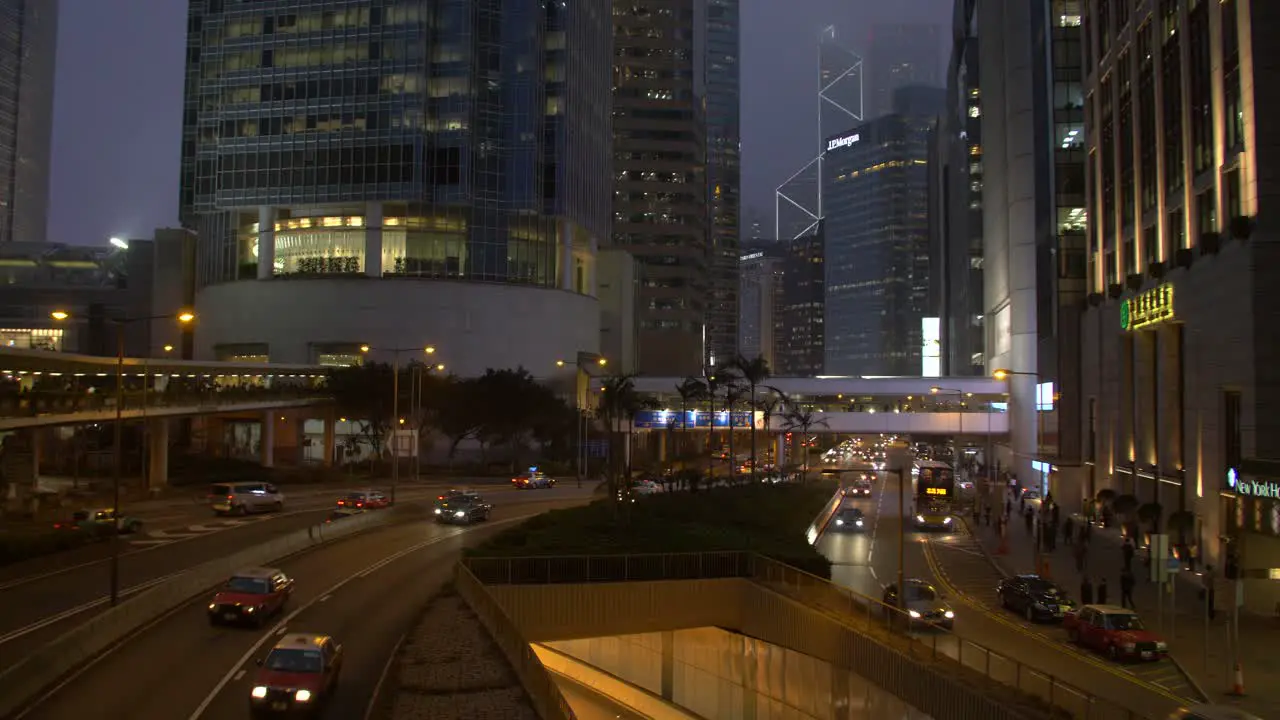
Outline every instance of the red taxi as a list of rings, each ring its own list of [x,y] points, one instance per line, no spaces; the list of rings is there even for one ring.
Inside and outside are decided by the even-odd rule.
[[[337,500],[337,506],[341,508],[368,509],[382,509],[390,506],[390,499],[383,493],[371,490],[351,493]]]
[[[253,717],[292,716],[319,716],[322,707],[337,687],[342,663],[342,647],[327,635],[292,633],[282,637],[264,659],[257,660],[259,668],[253,682],[250,697],[250,710]]]
[[[1146,629],[1134,611],[1114,605],[1086,605],[1065,614],[1062,624],[1072,641],[1080,645],[1106,654],[1113,660],[1132,660],[1153,661],[1167,656],[1167,644],[1160,636]]]
[[[216,593],[207,610],[211,625],[248,623],[257,626],[263,625],[267,618],[281,611],[290,597],[293,587],[293,580],[276,568],[249,568],[236,573]]]

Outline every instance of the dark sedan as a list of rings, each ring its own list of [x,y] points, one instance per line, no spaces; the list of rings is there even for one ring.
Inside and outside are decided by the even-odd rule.
[[[850,507],[846,507],[839,510],[830,523],[830,528],[838,532],[860,532],[865,530],[866,522],[864,514],[861,509]]]
[[[477,522],[487,521],[490,517],[493,506],[482,501],[477,497],[466,497],[443,503],[438,506],[436,516],[438,522],[446,524],[471,524]]]
[[[1003,607],[1022,614],[1029,621],[1060,621],[1067,612],[1075,608],[1075,603],[1069,599],[1065,590],[1049,580],[1032,574],[1009,577],[1003,580],[996,588]]]

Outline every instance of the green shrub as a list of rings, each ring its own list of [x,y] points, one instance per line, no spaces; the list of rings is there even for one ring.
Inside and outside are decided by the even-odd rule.
[[[670,553],[716,551],[753,551],[828,579],[831,563],[808,543],[805,534],[810,523],[835,491],[832,482],[801,485],[761,485],[716,488],[698,493],[674,492],[641,497],[627,508],[616,508],[607,500],[598,500],[588,505],[543,513],[503,532],[468,553],[474,557]]]

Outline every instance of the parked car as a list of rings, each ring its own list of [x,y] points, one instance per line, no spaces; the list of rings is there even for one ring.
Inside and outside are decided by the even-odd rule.
[[[1072,641],[1080,645],[1106,654],[1113,660],[1138,660],[1151,661],[1158,660],[1167,655],[1167,644],[1160,636],[1146,629],[1135,611],[1113,605],[1086,605],[1076,610],[1065,614],[1062,624]]]
[[[1069,599],[1065,590],[1049,580],[1033,574],[1008,577],[999,583],[997,591],[1003,607],[1023,614],[1028,621],[1061,620],[1067,613],[1075,608],[1075,603]]]
[[[243,515],[262,512],[277,512],[283,509],[284,497],[273,484],[261,482],[232,482],[212,485],[209,498],[211,507],[217,515]]]
[[[209,622],[213,625],[246,623],[259,627],[269,618],[282,610],[292,593],[294,581],[278,568],[247,568],[236,573],[216,592],[207,609]]]
[[[350,493],[337,501],[338,507],[353,507],[359,509],[382,509],[390,506],[390,498],[380,491],[367,490]]]
[[[140,532],[143,524],[141,520],[121,514],[118,518],[113,508],[101,508],[99,509],[83,509],[73,512],[69,520],[54,523],[54,528],[60,530],[78,530],[95,534],[111,534],[112,528],[121,534],[131,534]]]
[[[892,608],[898,607],[906,612],[909,626],[928,625],[948,629],[952,628],[955,616],[955,612],[936,588],[925,580],[914,578],[910,578],[904,581],[905,591],[901,606],[899,603],[899,595],[896,582],[887,586],[882,597],[885,615],[895,614]]]
[[[1170,715],[1167,720],[1262,720],[1261,717],[1237,707],[1229,705],[1218,705],[1200,704],[1189,707],[1181,708]]]
[[[337,644],[332,637],[320,634],[291,633],[281,637],[266,657],[257,661],[259,668],[251,686],[250,699],[250,712],[254,718],[286,715],[303,715],[318,716],[323,706],[337,688],[343,660],[342,646]]]
[[[441,505],[436,514],[437,522],[448,524],[471,524],[477,522],[487,521],[490,517],[493,506],[483,501],[478,496],[474,497],[463,497]]]

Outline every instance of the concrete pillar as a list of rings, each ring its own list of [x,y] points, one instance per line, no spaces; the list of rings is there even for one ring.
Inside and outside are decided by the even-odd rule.
[[[573,224],[567,220],[563,220],[560,224],[560,248],[561,256],[560,260],[561,270],[560,285],[561,289],[570,291],[574,290],[574,266],[573,243]]]
[[[336,442],[336,412],[331,408],[323,418],[323,467],[332,467],[337,453]]]
[[[675,704],[674,695],[674,676],[675,672],[674,645],[674,631],[661,631],[660,635],[661,651],[661,698],[669,703]]]
[[[46,429],[42,428],[35,428],[30,430],[31,436],[31,471],[30,486],[33,491],[37,489],[39,484],[40,470],[41,464],[44,456],[45,448],[44,444]]]
[[[169,435],[170,423],[167,418],[152,418],[147,421],[148,455],[148,467],[147,478],[148,490],[154,491],[167,486],[169,481],[169,451],[170,439]]]
[[[598,297],[597,278],[597,260],[599,251],[598,240],[593,236],[590,241],[590,245],[591,251],[590,255],[593,260],[586,265],[585,278],[585,284],[584,293],[593,297]]]
[[[276,419],[273,411],[263,411],[260,427],[260,462],[263,467],[274,467],[274,452]]]
[[[257,267],[257,278],[262,281],[273,277],[275,256],[274,239],[275,208],[269,206],[259,206],[259,224]]]
[[[658,459],[659,463],[664,463],[667,461],[668,451],[668,431],[664,430],[659,433],[658,448]]]
[[[383,243],[383,209],[381,203],[369,201],[366,205],[365,220],[366,226],[364,259],[366,275],[370,277],[382,277],[383,273],[382,261]]]

